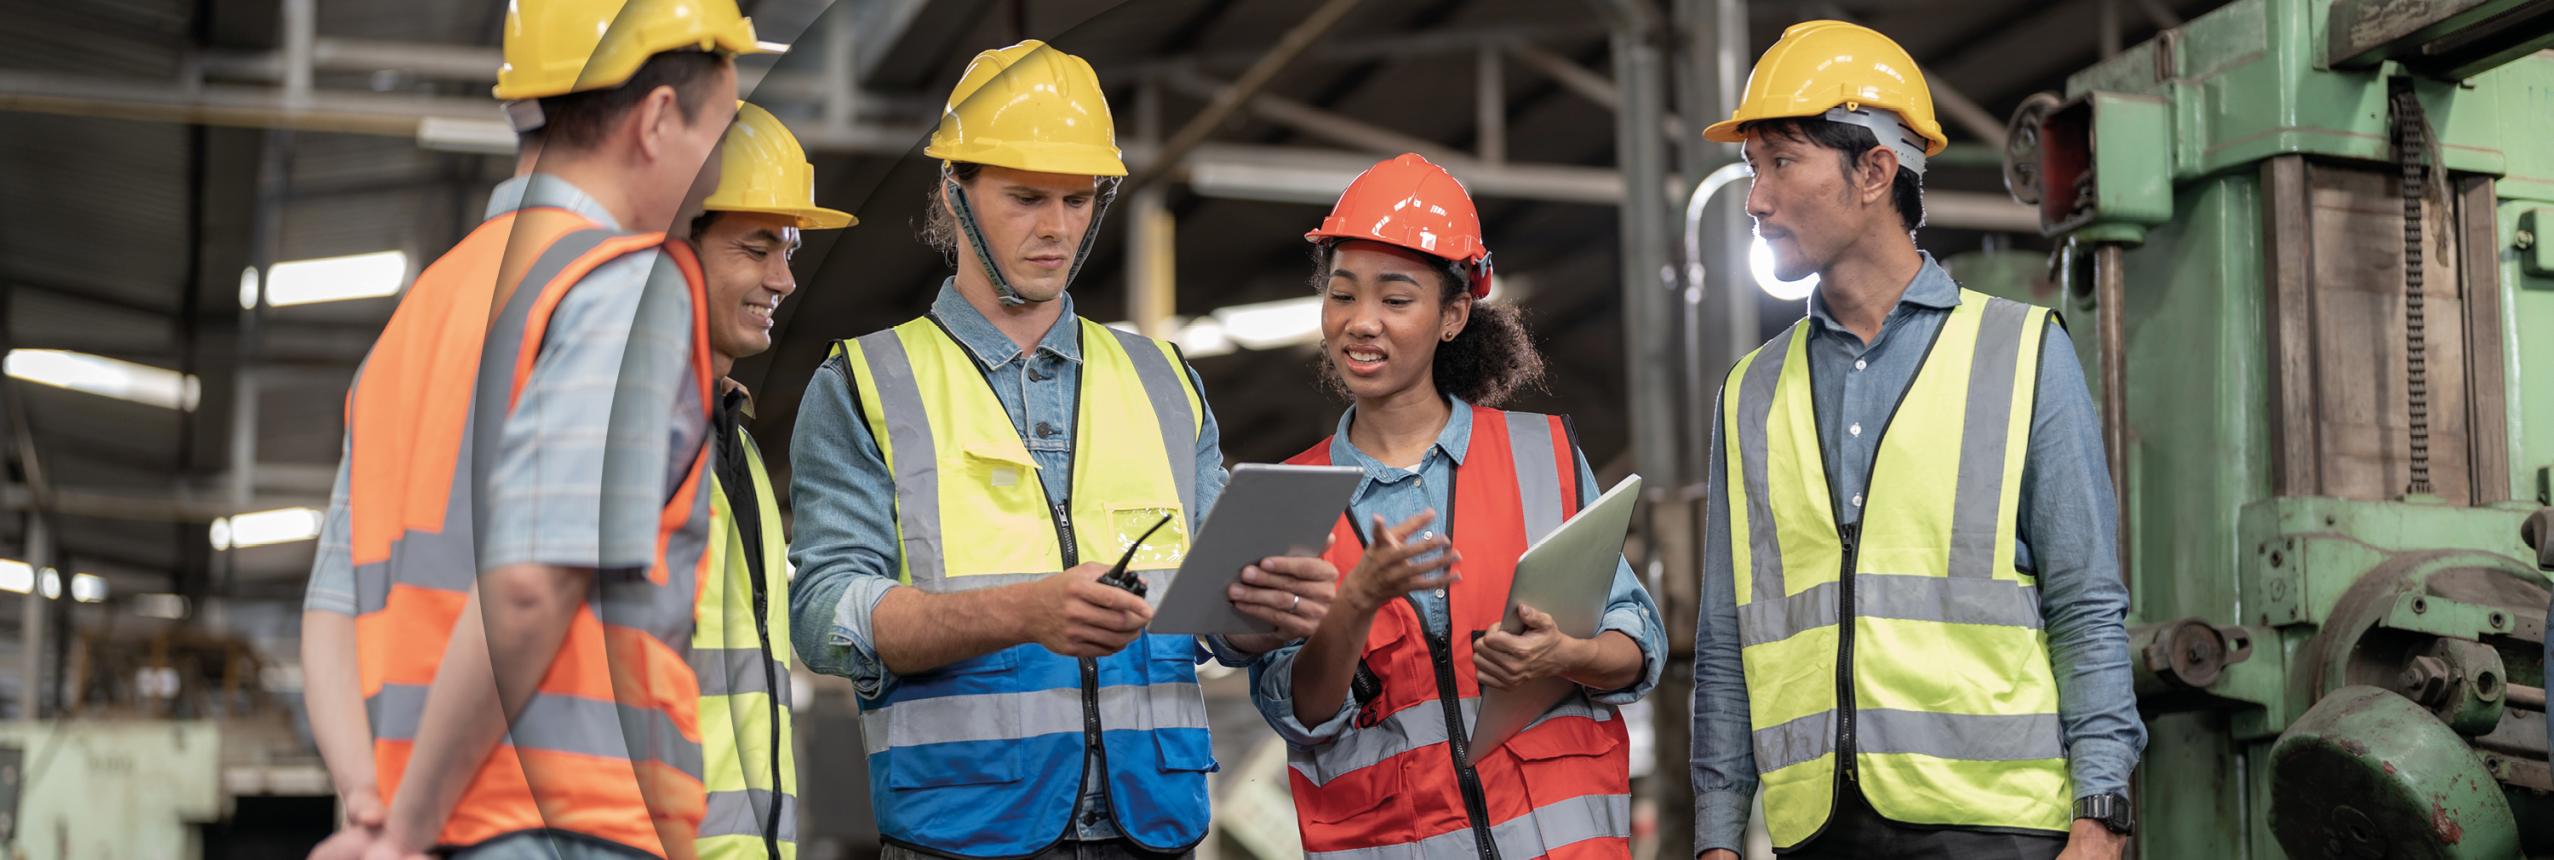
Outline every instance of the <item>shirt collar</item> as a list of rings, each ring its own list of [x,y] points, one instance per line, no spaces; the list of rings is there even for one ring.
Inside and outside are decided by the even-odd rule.
[[[489,204],[491,217],[515,210],[535,208],[557,208],[569,211],[612,231],[622,229],[615,218],[593,197],[567,180],[545,173],[535,173],[527,176],[517,177],[499,185]],[[508,203],[509,186],[513,186],[511,206],[503,210],[499,209],[500,204]]]
[[[1400,469],[1383,464],[1355,447],[1348,439],[1355,408],[1353,404],[1339,419],[1331,444],[1331,463],[1339,465],[1358,465],[1366,471],[1368,481],[1383,480],[1388,482],[1408,474],[1409,470]],[[1467,452],[1473,425],[1473,415],[1470,405],[1457,396],[1446,395],[1451,414],[1432,447],[1456,466],[1461,466]]]
[[[952,277],[944,280],[931,308],[932,316],[987,369],[1003,366],[1022,354],[1018,345],[981,313],[960,294]],[[1082,359],[1079,323],[1070,294],[1059,296],[1062,312],[1037,345],[1039,351],[1051,353],[1077,365]]]
[[[530,181],[530,175],[518,175],[507,179],[500,183],[493,189],[482,220],[490,220],[521,209],[527,185]]]
[[[1960,304],[1960,288],[1929,252],[1920,250],[1922,264],[1889,316],[1893,318],[1913,308],[1948,310]],[[1848,331],[1845,327],[1829,313],[1820,294],[1814,290],[1808,302],[1808,315],[1823,327],[1832,331]]]

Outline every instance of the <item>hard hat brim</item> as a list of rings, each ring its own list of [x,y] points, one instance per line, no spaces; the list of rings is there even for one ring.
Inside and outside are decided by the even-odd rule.
[[[804,230],[826,230],[843,228],[857,225],[858,219],[849,213],[824,207],[770,207],[706,205],[703,211],[774,215],[795,219],[794,226]]]
[[[1009,145],[987,142],[977,142],[960,145],[932,145],[925,148],[924,156],[947,162],[970,163],[1038,173],[1103,177],[1124,177],[1129,173],[1122,159],[1113,153],[1075,152],[1061,150],[1088,148],[1048,144]]]

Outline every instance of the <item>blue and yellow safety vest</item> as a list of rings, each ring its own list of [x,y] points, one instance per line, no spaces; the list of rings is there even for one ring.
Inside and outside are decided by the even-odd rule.
[[[1143,541],[1131,565],[1158,589],[1187,551],[1189,512],[1195,507],[1195,448],[1205,412],[1175,352],[1168,344],[1078,320],[1083,357],[1071,475],[1042,474],[970,353],[928,317],[834,346],[849,368],[862,414],[893,476],[900,580],[924,591],[946,593],[1031,581],[1086,561],[1111,561],[1166,514],[1170,524]],[[880,833],[891,843],[970,858],[1029,855],[1060,840],[1070,828],[1089,747],[1100,748],[1112,814],[1121,833],[1150,850],[1182,852],[1204,838],[1209,816],[1205,774],[1216,769],[1194,668],[1199,648],[1192,636],[1148,635],[1104,659],[1075,660],[1033,644],[1016,646],[918,674],[890,677],[876,695],[859,699]],[[1066,505],[1049,507],[1043,482],[1067,480]]]

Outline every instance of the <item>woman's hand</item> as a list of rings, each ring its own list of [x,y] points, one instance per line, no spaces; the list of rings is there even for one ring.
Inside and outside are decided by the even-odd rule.
[[[1374,517],[1372,532],[1375,536],[1354,570],[1346,576],[1339,589],[1338,608],[1369,616],[1388,602],[1414,592],[1445,587],[1461,579],[1450,568],[1460,558],[1445,537],[1421,530],[1437,516],[1433,511],[1424,511],[1399,524],[1387,527],[1382,517]],[[1417,557],[1444,550],[1422,561]]]
[[[1503,626],[1494,626],[1474,643],[1474,666],[1481,685],[1493,689],[1508,689],[1546,678],[1578,674],[1594,658],[1596,649],[1594,641],[1572,637],[1558,630],[1549,614],[1520,603],[1517,612],[1526,629],[1521,633],[1507,633]]]

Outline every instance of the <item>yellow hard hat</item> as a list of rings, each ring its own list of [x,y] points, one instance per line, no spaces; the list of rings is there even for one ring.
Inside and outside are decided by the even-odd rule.
[[[1032,39],[1001,49],[984,51],[974,58],[952,93],[924,154],[944,161],[977,163],[1035,172],[1099,176],[1123,176],[1128,173],[1115,142],[1113,121],[1097,76],[1088,62]]]
[[[813,197],[813,170],[800,143],[778,118],[759,106],[740,101],[736,118],[723,137],[721,182],[703,204],[707,211],[762,213],[793,217],[800,229],[835,229],[857,224],[856,218],[844,212],[815,205]]]
[[[1823,116],[1833,108],[1880,108],[1898,113],[1927,144],[1925,155],[1938,155],[1948,144],[1937,120],[1927,83],[1911,56],[1895,42],[1873,29],[1842,21],[1818,20],[1791,25],[1754,66],[1741,103],[1733,116],[1704,129],[1706,140],[1729,143],[1743,142],[1740,125],[1758,120]]]
[[[620,86],[654,54],[691,49],[738,55],[761,53],[751,21],[740,13],[735,0],[511,0],[504,20],[503,61],[494,90],[495,98],[508,101],[549,97]]]

